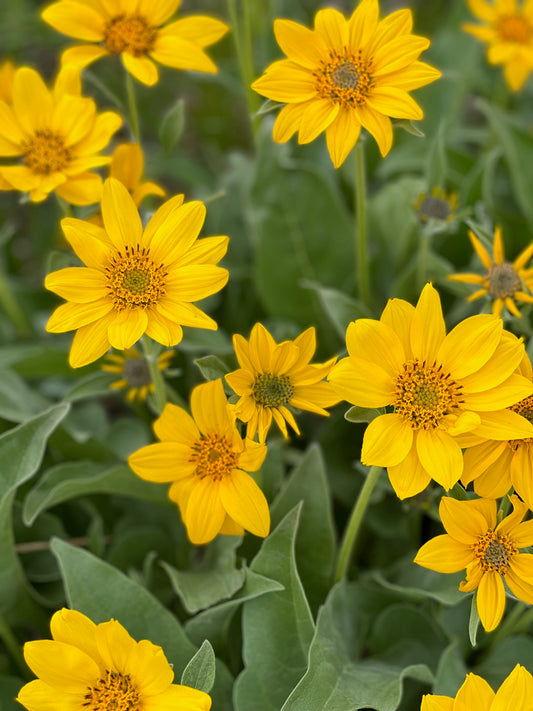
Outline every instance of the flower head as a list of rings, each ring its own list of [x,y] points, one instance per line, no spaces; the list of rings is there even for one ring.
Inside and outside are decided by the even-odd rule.
[[[183,203],[183,195],[176,196],[162,205],[153,216],[144,230],[138,211],[127,189],[116,179],[110,178],[104,183],[102,205],[103,227],[76,219],[66,218],[61,223],[67,239],[78,256],[86,266],[63,269],[46,276],[45,286],[68,301],[56,309],[47,324],[47,331],[60,332],[76,330],[70,354],[70,364],[74,367],[83,366],[99,358],[111,347],[120,350],[130,348],[144,333],[164,346],[173,346],[182,339],[182,325],[215,330],[218,324],[192,303],[220,290],[228,280],[228,271],[215,265],[227,251],[228,237],[220,236],[197,240],[205,215],[205,205],[198,201]]]
[[[522,666],[517,664],[495,693],[486,681],[481,677],[473,673],[467,674],[465,681],[457,693],[454,699],[446,696],[424,695],[422,700],[421,711],[487,711],[499,711],[503,709],[511,709],[515,711],[531,711],[533,694],[533,676]]]
[[[324,379],[332,368],[336,357],[323,364],[313,364],[309,362],[316,349],[315,328],[309,328],[292,341],[287,341],[277,344],[271,335],[259,322],[253,328],[248,342],[239,334],[234,335],[233,344],[240,368],[225,376],[228,383],[240,398],[236,405],[238,418],[247,424],[247,436],[253,438],[258,431],[259,441],[264,442],[274,418],[284,436],[288,437],[286,423],[299,435],[299,430],[289,406],[327,416],[328,412],[324,408],[336,404],[339,400],[332,388]]]
[[[418,197],[414,205],[416,211],[419,219],[422,223],[428,223],[432,221],[436,224],[447,225],[455,220],[458,201],[458,197],[457,193],[448,193],[441,188],[434,186],[430,193],[421,193]]]
[[[467,0],[471,12],[484,24],[464,24],[463,29],[487,44],[487,60],[492,65],[503,65],[505,80],[512,91],[520,90],[533,68],[533,4],[528,0],[493,0],[489,3],[485,0]]]
[[[276,20],[273,26],[277,41],[288,58],[272,64],[252,86],[261,95],[287,104],[276,119],[273,136],[277,143],[287,142],[297,130],[299,143],[309,143],[325,130],[329,153],[336,168],[342,164],[358,139],[362,126],[374,136],[383,157],[391,150],[393,135],[390,117],[404,119],[422,119],[423,111],[407,92],[425,85],[440,77],[439,71],[419,61],[418,56],[431,45],[428,39],[411,35],[412,23],[411,11],[406,9],[396,11],[379,22],[379,0],[362,0],[349,19],[330,7],[316,13],[314,31],[290,20]]]
[[[102,371],[118,374],[123,377],[111,384],[111,389],[127,389],[126,401],[130,402],[137,401],[144,402],[149,393],[155,393],[155,387],[151,376],[147,359],[137,348],[132,347],[125,350],[122,355],[112,353],[105,357],[106,362],[101,367]],[[164,371],[169,365],[175,353],[173,350],[165,350],[159,355],[157,364],[160,371]]]
[[[206,544],[218,534],[241,535],[245,529],[261,537],[267,536],[270,528],[270,516],[266,499],[258,486],[247,472],[255,472],[260,468],[266,455],[266,445],[241,438],[236,427],[234,408],[227,403],[221,379],[197,385],[191,395],[192,418],[184,409],[168,403],[162,414],[154,423],[154,431],[161,441],[142,448],[130,456],[128,462],[135,473],[144,479],[157,482],[172,482],[168,497],[177,503],[190,539],[195,544]]]
[[[38,73],[29,67],[21,67],[14,73],[11,104],[0,100],[0,156],[19,157],[23,163],[10,166],[0,166],[0,175],[13,189],[29,193],[31,200],[42,201],[53,191],[70,204],[81,205],[91,204],[101,200],[102,180],[90,169],[110,163],[111,159],[99,154],[122,123],[121,117],[113,112],[96,113],[96,105],[92,99],[81,96],[79,74],[71,69],[64,69],[59,73],[53,89],[49,90]]]
[[[42,19],[63,34],[91,43],[73,47],[65,51],[62,56],[62,65],[75,65],[79,70],[105,55],[120,55],[125,68],[142,83],[153,86],[158,80],[158,70],[154,61],[173,68],[213,73],[218,70],[203,49],[217,41],[228,31],[228,25],[218,20],[200,15],[191,16],[166,24],[179,7],[181,0],[141,0],[133,2],[122,0],[59,0],[46,8],[42,13]]]
[[[23,650],[26,663],[39,678],[24,685],[16,699],[30,711],[45,711],[51,708],[62,708],[74,711],[100,711],[104,709],[120,709],[132,711],[167,711],[172,708],[182,708],[188,711],[210,711],[211,696],[199,690],[173,683],[174,673],[161,648],[146,639],[137,643],[117,620],[111,620],[97,625],[80,612],[63,608],[54,614],[51,620],[52,640],[39,640],[26,643]]]
[[[471,230],[468,235],[474,249],[487,270],[485,274],[481,275],[473,273],[448,275],[449,280],[478,285],[480,288],[467,298],[468,302],[487,295],[493,300],[492,309],[493,314],[500,316],[504,307],[514,316],[520,317],[521,313],[514,302],[533,303],[533,268],[524,268],[533,255],[533,242],[528,245],[512,263],[505,260],[501,229],[496,226],[494,236],[493,259],[489,254],[481,242]]]
[[[529,437],[532,426],[525,419],[509,421],[506,408],[533,393],[533,384],[515,371],[525,351],[522,342],[503,328],[501,320],[487,314],[473,316],[462,321],[447,336],[439,296],[435,289],[427,283],[415,307],[400,299],[390,299],[379,320],[359,319],[348,326],[346,339],[349,356],[341,360],[330,373],[329,379],[337,393],[350,403],[366,408],[394,407],[394,411],[379,415],[369,424],[364,435],[361,458],[364,464],[387,467],[392,485],[400,498],[412,496],[423,490],[432,478],[448,490],[457,482],[463,472],[463,455],[456,436],[465,432],[502,439]]]
[[[530,554],[519,553],[519,549],[533,545],[533,520],[522,522],[528,507],[514,494],[510,499],[514,508],[513,512],[498,523],[496,501],[487,499],[466,500],[460,501],[446,496],[441,499],[439,510],[441,520],[447,533],[433,538],[422,546],[414,560],[420,566],[443,573],[454,573],[466,568],[466,580],[460,583],[459,590],[470,593],[477,588],[477,608],[481,622],[486,631],[492,631],[498,626],[504,613],[506,596],[503,580],[517,598],[533,605],[533,560]]]
[[[531,423],[531,436],[521,439],[484,439],[467,434],[459,440],[462,446],[466,447],[464,455],[464,471],[460,481],[466,486],[473,481],[474,489],[478,495],[487,498],[499,498],[505,495],[512,486],[529,508],[533,510],[533,396],[529,396],[512,405],[507,412],[508,422],[519,417]],[[528,356],[525,353],[518,371],[533,384],[533,369]]]

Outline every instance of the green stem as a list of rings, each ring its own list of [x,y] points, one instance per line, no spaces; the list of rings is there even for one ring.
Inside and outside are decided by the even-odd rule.
[[[143,336],[141,341],[143,348],[145,357],[147,361],[152,381],[155,389],[154,396],[154,401],[156,412],[160,415],[167,401],[166,387],[164,379],[158,365],[158,358],[161,351],[161,346],[153,341],[148,336]]]
[[[232,28],[232,34],[238,61],[241,80],[244,86],[247,106],[252,134],[255,138],[258,122],[257,113],[260,103],[259,97],[251,88],[251,84],[255,76],[253,53],[253,38],[252,25],[251,0],[244,0],[242,14],[243,18],[242,27],[240,22],[236,4],[236,0],[227,0],[227,8]]]
[[[369,471],[367,476],[360,491],[350,518],[344,537],[339,554],[335,575],[335,582],[345,578],[357,538],[369,500],[381,473],[381,467],[372,466]]]
[[[0,302],[6,314],[10,319],[14,325],[19,336],[23,337],[27,337],[31,335],[31,329],[25,315],[12,292],[6,275],[0,269]]]
[[[11,657],[25,679],[29,680],[33,678],[26,663],[19,643],[5,619],[0,615],[0,638],[3,642]]]
[[[358,278],[357,289],[358,296],[365,304],[369,305],[369,283],[367,255],[367,222],[366,205],[367,199],[364,142],[360,137],[354,149],[355,165],[355,177],[354,192],[355,214],[355,238],[356,272]]]
[[[429,255],[430,251],[430,240],[431,234],[429,230],[426,228],[421,231],[419,248],[418,251],[418,255],[416,279],[417,290],[420,292],[424,286],[427,280]]]
[[[134,141],[140,144],[141,143],[140,134],[138,113],[133,79],[130,73],[126,69],[126,86],[128,103],[130,132]]]

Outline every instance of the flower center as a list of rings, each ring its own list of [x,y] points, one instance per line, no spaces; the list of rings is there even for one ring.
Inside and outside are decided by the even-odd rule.
[[[140,248],[138,244],[135,248],[125,246],[125,254],[117,253],[106,268],[106,274],[108,281],[108,291],[113,300],[114,308],[119,311],[139,307],[146,308],[156,303],[165,293],[165,278],[167,274],[164,266],[153,262],[146,248]]]
[[[107,50],[111,53],[118,54],[125,51],[137,57],[143,56],[152,50],[154,45],[157,34],[157,30],[153,27],[140,15],[127,15],[123,14],[116,17],[109,21],[104,31],[104,43]]]
[[[510,262],[504,262],[501,264],[494,264],[487,273],[488,285],[488,291],[490,295],[496,298],[502,298],[513,297],[516,291],[520,290],[522,286],[520,277]]]
[[[533,423],[533,395],[526,398],[511,406],[509,409],[517,413],[526,418],[529,422]],[[525,439],[513,440],[509,440],[508,444],[514,452],[522,445],[529,445],[533,444],[533,438],[523,438]]]
[[[428,221],[430,219],[434,219],[442,221],[446,221],[452,213],[450,204],[447,200],[430,195],[425,197],[419,207],[418,210],[420,218],[424,221]]]
[[[24,162],[32,172],[41,175],[49,175],[54,172],[64,170],[71,159],[71,150],[64,145],[64,140],[60,135],[46,129],[36,131],[33,137],[22,146],[24,155]]]
[[[496,20],[495,28],[501,40],[514,43],[523,44],[529,44],[533,33],[533,29],[530,24],[525,18],[518,15],[505,15]]]
[[[214,480],[219,480],[228,475],[238,466],[239,453],[233,450],[230,443],[226,438],[216,434],[204,435],[192,445],[193,453],[191,457],[191,461],[196,464],[195,474],[201,479],[209,475]]]
[[[139,356],[139,357],[128,359],[124,362],[123,374],[128,383],[128,387],[133,388],[140,388],[148,386],[152,383],[152,380],[147,360],[144,356]]]
[[[321,98],[329,99],[333,104],[339,104],[343,107],[356,107],[365,103],[373,82],[371,75],[372,67],[371,62],[363,60],[360,49],[356,54],[349,53],[339,54],[331,50],[329,60],[322,61],[320,66],[314,73],[316,89]]]
[[[129,674],[123,675],[114,671],[106,670],[105,677],[99,680],[94,686],[90,687],[84,697],[85,701],[81,703],[84,711],[141,711],[140,693],[132,683]]]
[[[477,542],[473,545],[474,555],[480,562],[483,572],[496,572],[501,575],[505,575],[509,566],[509,558],[518,553],[518,549],[509,537],[503,534],[499,535],[495,532],[490,530],[479,538]]]
[[[256,374],[252,391],[253,396],[257,403],[266,407],[271,407],[275,408],[288,403],[294,392],[289,376],[285,375],[281,376],[276,376],[269,373]]]
[[[442,370],[442,366],[428,365],[415,359],[404,363],[404,370],[396,379],[396,399],[394,403],[395,412],[405,419],[413,429],[434,429],[438,427],[443,416],[461,404],[461,387],[446,373]]]

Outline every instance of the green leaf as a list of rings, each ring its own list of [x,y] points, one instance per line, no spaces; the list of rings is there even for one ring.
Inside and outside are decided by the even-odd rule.
[[[198,569],[194,570],[180,571],[162,560],[161,565],[167,574],[174,590],[181,599],[186,610],[192,614],[209,607],[222,600],[230,598],[233,594],[243,586],[245,577],[244,569],[237,570],[235,566],[236,561],[235,550],[242,542],[242,538],[237,536],[219,536],[203,549],[203,559]]]
[[[185,103],[183,98],[179,98],[165,114],[162,119],[160,124],[159,133],[160,142],[163,147],[166,154],[169,155],[175,148],[183,132],[185,124]]]
[[[446,183],[447,170],[446,135],[446,121],[442,120],[437,131],[432,138],[428,152],[426,173],[427,189],[430,193],[434,187],[444,188]]]
[[[486,679],[495,690],[518,663],[531,670],[533,657],[533,640],[529,634],[515,634],[507,637],[496,644],[489,646],[484,652],[479,663],[472,671]]]
[[[331,499],[324,459],[319,445],[314,444],[308,450],[297,467],[293,471],[271,507],[272,526],[276,525],[298,502],[303,502],[296,539],[295,554],[299,574],[312,610],[316,610],[326,596],[330,586],[334,568],[336,545],[335,530],[331,508]]]
[[[253,572],[249,569],[244,568],[245,576],[245,582],[232,599],[212,607],[201,612],[187,622],[185,626],[188,635],[196,644],[200,644],[202,639],[209,638],[215,649],[223,647],[233,615],[244,602],[255,599],[265,594],[280,591],[284,589],[283,585],[276,581]]]
[[[462,650],[456,637],[448,646],[444,651],[439,661],[433,689],[433,694],[455,697],[458,690],[464,681],[468,670],[463,660]]]
[[[363,652],[365,642],[364,631],[370,622],[363,591],[355,584],[341,583],[333,588],[328,599],[319,612],[316,631],[309,653],[309,664],[306,673],[282,707],[282,711],[353,711],[358,709],[371,708],[377,711],[396,711],[401,700],[404,679],[409,678],[428,683],[432,682],[432,674],[425,664],[410,664],[404,667],[374,659],[357,659]],[[401,645],[403,639],[395,639],[396,644]],[[411,630],[411,634],[417,634],[417,630]]]
[[[314,282],[305,280],[301,283],[305,287],[313,290],[317,295],[320,303],[326,315],[334,327],[342,342],[344,343],[346,334],[346,330],[349,323],[359,318],[372,318],[374,315],[370,309],[360,301],[334,288],[326,287]]]
[[[13,371],[3,369],[0,373],[0,417],[9,421],[19,423],[24,421],[41,412],[50,406],[50,401],[43,397],[26,385],[23,379]]]
[[[230,369],[221,359],[214,355],[209,355],[194,360],[195,365],[199,368],[202,374],[207,381],[215,380],[219,378],[223,378],[225,374],[229,373]]]
[[[296,566],[295,553],[295,543],[302,503],[289,513],[263,543],[251,566],[251,570],[281,583],[285,589],[245,602],[243,609],[243,656],[245,667],[235,682],[234,691],[235,711],[279,711],[283,702],[306,669],[308,648],[313,635],[314,624]]]
[[[32,606],[25,588],[26,582],[20,563],[14,549],[14,540],[12,526],[12,505],[17,488],[32,477],[39,468],[49,436],[64,418],[70,407],[65,404],[59,404],[30,420],[1,435],[0,440],[0,460],[3,464],[0,468],[0,614],[9,615],[11,624],[16,624],[18,620],[24,620]]]
[[[98,493],[119,494],[160,504],[166,504],[166,488],[140,479],[126,465],[110,466],[105,463],[86,461],[68,462],[57,465],[45,471],[36,485],[25,497],[23,509],[23,520],[26,525],[31,525],[40,513],[62,502],[85,495]]]
[[[387,589],[400,592],[408,599],[418,601],[430,598],[446,605],[453,605],[463,601],[465,593],[459,591],[459,584],[464,577],[464,571],[454,574],[443,574],[422,567],[413,563],[412,558],[402,560],[397,567],[401,571],[394,581],[387,580],[379,570],[371,571],[371,578]]]
[[[105,372],[97,371],[89,374],[75,383],[67,392],[64,396],[64,400],[68,402],[104,394],[108,395],[111,394],[110,387],[111,383],[118,379],[116,375]]]
[[[181,684],[209,693],[211,690],[215,681],[215,671],[216,671],[214,651],[209,641],[205,640],[197,652],[187,665],[181,677]]]
[[[477,589],[472,596],[472,600],[470,616],[469,621],[469,637],[472,647],[475,647],[477,642],[477,634],[479,629],[480,621],[479,615],[477,607]]]
[[[384,410],[372,408],[364,408],[357,406],[353,406],[344,414],[344,418],[348,421],[354,423],[369,423],[382,414],[384,414]]]

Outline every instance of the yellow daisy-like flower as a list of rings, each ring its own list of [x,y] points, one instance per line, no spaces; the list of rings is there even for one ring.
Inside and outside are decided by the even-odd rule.
[[[473,673],[467,674],[465,681],[454,698],[436,695],[424,695],[422,700],[421,711],[501,711],[505,710],[520,711],[531,711],[533,694],[533,677],[525,667],[517,664],[495,693],[487,682],[481,677]]]
[[[287,341],[277,344],[262,324],[258,323],[253,328],[248,342],[239,334],[234,335],[233,344],[240,368],[225,376],[227,382],[239,397],[236,405],[238,418],[247,424],[247,436],[253,438],[258,431],[259,441],[264,442],[274,418],[284,437],[288,437],[286,422],[299,435],[299,430],[289,406],[327,416],[328,412],[324,409],[338,403],[340,399],[325,379],[336,361],[336,357],[323,364],[310,364],[316,348],[315,328],[311,327],[298,336],[294,341]]]
[[[132,347],[125,350],[123,355],[115,354],[110,354],[105,357],[106,362],[100,367],[103,371],[117,374],[123,377],[109,385],[111,389],[127,389],[126,400],[130,402],[136,401],[144,403],[149,393],[155,393],[155,387],[151,376],[147,359],[137,348]],[[175,353],[173,350],[165,350],[158,357],[158,369],[163,372],[169,365]]]
[[[85,266],[62,269],[46,276],[45,286],[68,301],[56,309],[47,324],[47,330],[55,333],[77,330],[72,345],[69,361],[72,367],[79,367],[92,362],[105,354],[110,347],[120,350],[131,348],[144,333],[166,347],[178,344],[182,337],[182,326],[217,330],[217,323],[192,303],[219,291],[228,281],[228,271],[215,265],[227,252],[228,236],[216,236],[196,241],[207,211],[201,201],[183,202],[183,195],[176,196],[163,204],[155,213],[144,230],[136,207],[125,186],[114,178],[110,178],[104,183],[102,203],[103,227],[77,219],[67,218],[61,222],[66,238]]]
[[[173,68],[211,73],[217,73],[217,67],[203,50],[217,41],[230,29],[225,23],[210,17],[198,15],[183,18],[165,25],[178,9],[181,0],[60,0],[47,7],[41,14],[42,19],[63,34],[91,43],[73,47],[65,51],[62,56],[62,65],[75,65],[79,70],[105,55],[120,55],[125,68],[138,80],[147,85],[154,85],[159,77],[156,62]]]
[[[509,408],[515,419],[517,414],[531,423],[531,436],[523,439],[495,440],[491,439],[487,440],[468,435],[460,439],[461,446],[466,447],[464,455],[464,471],[460,481],[466,486],[473,481],[474,489],[478,495],[487,498],[499,498],[505,495],[512,486],[529,508],[533,510],[533,395],[521,400]],[[518,369],[521,374],[533,383],[533,368],[526,353]]]
[[[160,197],[165,197],[165,190],[153,182],[142,182],[142,178],[144,170],[144,158],[141,146],[137,143],[120,144],[115,150],[112,156],[110,167],[109,175],[123,183],[130,193],[136,206],[140,206],[141,202],[149,195],[154,195]]]
[[[494,0],[490,2],[483,0],[467,0],[470,10],[484,25],[465,23],[463,29],[487,44],[487,60],[492,65],[503,65],[506,83],[513,92],[521,89],[533,68],[533,3],[529,0]]]
[[[486,631],[492,631],[498,626],[504,613],[506,597],[503,580],[517,598],[529,604],[533,604],[533,556],[518,551],[533,545],[533,520],[522,521],[529,508],[514,494],[510,498],[514,511],[498,523],[496,500],[483,499],[459,501],[449,497],[442,497],[439,509],[440,518],[447,533],[433,538],[422,546],[413,561],[419,565],[441,573],[454,573],[466,568],[466,580],[460,583],[459,590],[470,593],[477,588],[477,608],[481,622]]]
[[[178,504],[190,540],[197,545],[206,544],[218,534],[242,535],[245,529],[258,536],[266,537],[270,529],[270,516],[267,502],[259,487],[247,472],[255,472],[262,466],[266,453],[266,446],[249,439],[242,439],[236,427],[234,407],[229,405],[225,396],[222,381],[218,379],[196,386],[191,395],[192,418],[184,409],[168,403],[162,414],[154,423],[154,430],[161,442],[149,445],[130,455],[128,462],[135,473],[143,479],[156,482],[172,482],[168,497]]]
[[[51,709],[67,709],[71,711],[102,711],[106,709],[137,711],[167,711],[174,708],[184,711],[210,711],[211,696],[199,690],[173,683],[174,673],[161,648],[146,639],[136,642],[119,622],[113,619],[97,625],[80,612],[63,608],[54,614],[51,620],[52,640],[39,640],[27,642],[24,647],[24,656],[27,664],[39,678],[24,685],[16,699],[30,711],[47,711]]]
[[[429,40],[411,34],[412,15],[409,9],[400,10],[379,21],[379,0],[362,0],[349,19],[333,8],[322,9],[317,13],[313,31],[291,20],[277,19],[273,25],[276,38],[287,59],[273,63],[251,87],[261,95],[286,104],[277,117],[272,138],[279,143],[287,142],[297,130],[299,144],[310,143],[324,130],[330,155],[336,169],[342,164],[358,139],[362,125],[374,137],[384,157],[392,147],[393,133],[390,118],[422,120],[424,113],[408,92],[432,82],[442,75],[439,71],[417,59],[430,44]]]
[[[494,315],[500,316],[504,307],[514,316],[520,317],[521,313],[514,302],[533,303],[533,297],[531,293],[533,289],[533,268],[524,268],[533,255],[533,242],[528,245],[512,263],[505,260],[501,228],[495,227],[492,259],[481,242],[472,231],[469,231],[469,237],[475,251],[488,271],[483,275],[471,273],[447,275],[448,280],[478,285],[481,287],[466,299],[472,301],[488,294],[493,301],[492,311]]]
[[[440,187],[435,186],[430,193],[421,193],[418,197],[414,205],[416,211],[419,219],[422,223],[427,223],[433,221],[437,223],[448,224],[454,221],[458,203],[458,193],[448,193]]]
[[[533,394],[533,384],[515,371],[524,355],[523,343],[504,329],[501,320],[489,314],[476,315],[461,321],[447,336],[439,295],[431,285],[426,284],[415,307],[401,299],[389,300],[379,320],[359,319],[348,326],[346,339],[349,356],[341,360],[330,373],[329,379],[337,393],[350,403],[365,408],[393,407],[395,411],[377,416],[367,427],[363,441],[361,460],[364,464],[387,467],[391,483],[399,498],[411,497],[423,490],[432,478],[446,489],[450,489],[461,478],[464,457],[456,436],[469,431],[481,437],[504,440],[531,436],[531,423],[503,409]]]
[[[22,165],[0,166],[0,175],[13,189],[29,193],[32,201],[43,201],[53,190],[62,198],[73,205],[85,205],[97,202],[101,199],[102,183],[101,178],[89,170],[109,163],[111,158],[99,155],[122,124],[121,116],[113,112],[97,114],[95,101],[82,96],[78,73],[71,69],[63,70],[59,73],[53,90],[49,90],[38,73],[30,67],[20,67],[14,74],[12,92],[12,104],[0,100],[0,156],[22,158]]]

